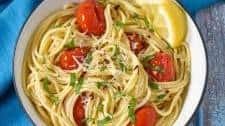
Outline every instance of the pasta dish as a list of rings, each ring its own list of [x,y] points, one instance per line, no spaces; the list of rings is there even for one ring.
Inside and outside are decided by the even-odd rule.
[[[182,108],[186,89],[190,79],[190,57],[188,44],[183,40],[179,46],[173,47],[160,33],[153,24],[153,18],[150,7],[137,5],[134,0],[102,0],[96,1],[92,0],[88,0],[78,4],[72,3],[64,5],[63,9],[56,12],[45,19],[38,27],[30,41],[31,45],[27,50],[27,56],[24,62],[24,90],[40,115],[47,125],[58,126],[171,126],[176,120]]]

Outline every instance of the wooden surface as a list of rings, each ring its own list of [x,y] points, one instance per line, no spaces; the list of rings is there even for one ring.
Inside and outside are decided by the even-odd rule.
[[[214,5],[207,9],[202,10],[196,14],[194,18],[197,24],[198,25],[204,41],[206,45],[208,57],[208,78],[207,87],[205,92],[203,101],[199,110],[195,115],[195,116],[190,123],[189,126],[225,126],[225,2],[222,2],[215,5]]]

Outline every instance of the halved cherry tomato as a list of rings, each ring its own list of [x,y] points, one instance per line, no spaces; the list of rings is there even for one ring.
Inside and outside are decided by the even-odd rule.
[[[127,36],[130,42],[130,46],[132,51],[136,54],[137,54],[145,48],[147,44],[145,42],[144,38],[139,35],[136,33],[127,33]]]
[[[151,78],[161,82],[165,82],[172,81],[175,79],[175,69],[173,59],[171,55],[167,53],[161,52],[159,52],[155,54],[153,59],[151,59],[148,63],[150,64],[149,67],[145,68],[148,73],[150,77]]]
[[[83,32],[87,32],[87,34],[93,34],[98,36],[104,33],[105,29],[105,23],[104,10],[103,6],[98,3],[97,3],[93,0],[89,0],[85,2],[80,4],[77,9],[75,15],[77,18],[77,23],[80,31]]]
[[[61,68],[66,70],[70,70],[78,68],[78,63],[75,61],[77,60],[82,63],[87,54],[89,50],[89,48],[87,47],[77,47],[71,50],[66,50],[61,53],[59,61],[59,64]]]
[[[135,126],[155,126],[157,121],[157,114],[155,110],[152,106],[145,106],[137,110],[137,112],[135,114],[136,119],[135,124]]]
[[[85,117],[85,113],[84,104],[83,105],[81,96],[79,96],[73,108],[73,116],[75,121],[78,126],[84,126],[85,124],[85,120],[84,122]]]

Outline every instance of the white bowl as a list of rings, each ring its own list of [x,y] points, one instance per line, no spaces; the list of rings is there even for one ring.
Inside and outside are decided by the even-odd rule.
[[[179,116],[173,126],[182,126],[186,125],[191,118],[198,107],[201,101],[201,97],[203,96],[207,75],[207,64],[205,48],[199,32],[195,24],[189,15],[187,13],[188,21],[188,34],[186,39],[190,46],[191,58],[191,80],[188,86],[188,91],[181,111]],[[25,51],[31,37],[34,32],[42,20],[44,20],[48,16],[57,10],[62,9],[64,4],[72,2],[79,2],[82,0],[44,0],[35,10],[27,21],[19,37],[15,52],[14,59],[14,82],[15,88],[22,104],[24,108],[35,125],[39,125],[43,126],[45,125],[43,121],[28,98],[25,94],[22,85],[22,72],[24,56]]]

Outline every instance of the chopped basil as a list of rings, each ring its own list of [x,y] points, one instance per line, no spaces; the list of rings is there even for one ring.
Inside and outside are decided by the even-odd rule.
[[[152,70],[155,71],[157,71],[159,73],[163,73],[164,72],[164,68],[162,66],[156,65],[154,66],[152,66]]]
[[[144,17],[143,20],[145,24],[146,28],[148,28],[150,32],[153,32],[154,30],[152,24],[150,24],[150,23],[147,18],[148,17]]]
[[[120,65],[120,69],[123,71],[126,71],[126,69],[125,65],[121,62],[118,64]]]
[[[167,95],[165,94],[160,94],[162,95],[158,95],[157,98],[157,99],[161,100]]]
[[[154,31],[153,26],[149,21],[147,18],[148,17],[141,18],[143,17],[139,17],[141,16],[135,13],[132,17],[136,23],[138,19],[139,20],[143,20],[146,28],[148,28],[150,32],[153,32]]]
[[[120,98],[126,96],[123,92],[119,91],[115,93],[114,98]]]
[[[74,87],[76,83],[77,80],[76,75],[75,73],[71,73],[70,76],[70,85]]]
[[[126,24],[121,21],[116,21],[115,24],[116,29],[119,30],[125,26],[125,25]]]
[[[101,67],[100,66],[100,70],[101,72],[106,70],[107,68],[105,65]]]
[[[88,117],[83,120],[81,121],[84,122],[91,122],[95,120],[94,118],[90,118]]]
[[[107,3],[107,1],[105,0],[99,0],[97,1],[103,5],[106,5]]]
[[[132,97],[130,102],[128,106],[128,115],[132,123],[136,122],[135,121],[135,108],[137,103],[136,98]]]
[[[78,80],[75,73],[71,73],[73,74],[70,74],[70,85],[75,88],[75,91],[78,92],[79,92],[83,84],[84,78],[82,77],[81,76]]]
[[[89,64],[92,60],[93,58],[91,53],[88,53],[86,57],[85,62]]]
[[[120,50],[118,46],[119,45],[115,45],[115,50],[113,56],[115,57],[119,55],[120,54]]]
[[[151,89],[155,90],[159,90],[159,88],[158,84],[156,84],[152,82],[151,82],[148,84]]]
[[[50,91],[48,86],[50,85],[50,80],[49,82],[48,78],[44,78],[42,81],[43,85],[43,89],[47,92],[49,93]]]
[[[109,86],[105,83],[107,82],[96,82],[96,85],[99,90],[101,87]]]
[[[52,103],[57,105],[59,102],[59,98],[58,97],[54,95],[50,95],[49,97]]]
[[[148,55],[150,56],[145,56],[141,61],[144,67],[148,67],[150,65],[149,62],[150,60],[154,58],[154,55]]]
[[[103,112],[103,109],[104,107],[102,103],[98,105],[97,110],[101,112]]]
[[[82,77],[80,78],[79,78],[78,82],[75,87],[75,91],[78,92],[79,92],[82,87],[84,80],[84,78]]]
[[[136,13],[135,12],[133,16],[132,14],[132,18],[137,19],[139,19],[141,17]]]
[[[104,126],[112,121],[112,118],[109,116],[105,117],[104,119],[100,120],[98,120],[97,125],[100,126]]]
[[[70,49],[71,49],[75,47],[75,41],[76,40],[72,39],[70,41],[66,43],[64,47]]]

